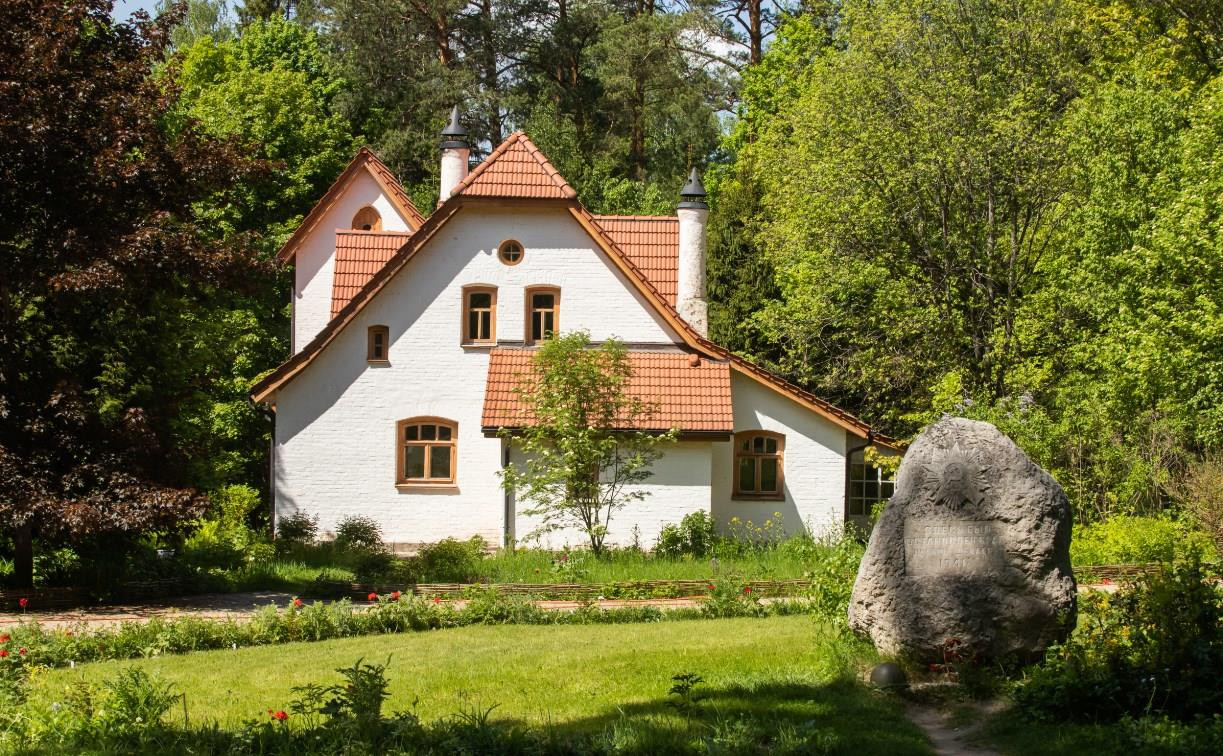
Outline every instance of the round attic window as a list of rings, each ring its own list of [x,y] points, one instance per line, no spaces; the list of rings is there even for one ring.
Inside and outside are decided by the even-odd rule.
[[[352,228],[357,230],[376,231],[381,231],[381,218],[379,213],[373,207],[367,206],[360,209],[353,218],[352,224]]]
[[[524,255],[524,249],[521,243],[515,240],[510,239],[502,242],[498,249],[498,257],[505,265],[516,265],[521,261]]]

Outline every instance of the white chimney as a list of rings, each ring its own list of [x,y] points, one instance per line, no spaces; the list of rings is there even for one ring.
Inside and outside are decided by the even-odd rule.
[[[467,140],[467,131],[459,122],[459,111],[457,105],[452,110],[450,121],[442,132],[439,198],[439,205],[447,200],[457,186],[468,175],[470,150]]]
[[[697,172],[693,167],[687,184],[681,189],[681,199],[677,211],[679,227],[678,256],[677,310],[686,322],[703,337],[708,337],[708,321],[706,295],[706,264],[708,205],[705,200],[707,195]]]

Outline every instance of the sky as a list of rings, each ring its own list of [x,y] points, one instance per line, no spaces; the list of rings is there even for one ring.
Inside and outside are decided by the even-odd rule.
[[[155,14],[155,8],[157,0],[115,0],[112,15],[115,19],[122,21],[127,19],[135,10],[143,9],[147,11],[151,17]]]

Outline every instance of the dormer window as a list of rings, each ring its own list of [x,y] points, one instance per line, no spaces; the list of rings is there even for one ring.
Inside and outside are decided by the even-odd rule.
[[[502,263],[511,266],[516,265],[524,258],[524,249],[521,243],[516,240],[508,239],[501,243],[498,249],[498,256]]]
[[[560,289],[553,287],[533,287],[526,290],[526,309],[527,313],[526,334],[526,340],[528,344],[537,343],[553,336],[558,332],[559,324],[559,307]]]
[[[463,344],[496,344],[496,307],[497,291],[495,287],[485,286],[470,286],[463,289],[464,305],[462,340]]]
[[[369,326],[367,333],[367,362],[388,362],[389,344],[389,327],[382,325]]]
[[[370,206],[365,206],[358,211],[354,216],[352,222],[352,228],[357,230],[374,231],[380,231],[382,227],[381,217],[377,210]]]

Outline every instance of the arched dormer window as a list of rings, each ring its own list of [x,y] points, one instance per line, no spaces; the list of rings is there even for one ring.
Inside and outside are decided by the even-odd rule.
[[[453,486],[456,479],[457,447],[457,422],[435,417],[417,417],[399,421],[396,425],[397,451],[397,468],[396,483],[400,485],[423,486],[440,485]]]
[[[734,497],[748,499],[784,499],[784,435],[768,431],[752,430],[735,434],[734,485]]]
[[[354,216],[352,220],[352,228],[357,230],[378,231],[382,230],[382,222],[381,217],[377,210],[370,206],[365,206],[358,211]]]

